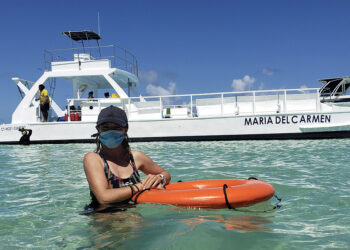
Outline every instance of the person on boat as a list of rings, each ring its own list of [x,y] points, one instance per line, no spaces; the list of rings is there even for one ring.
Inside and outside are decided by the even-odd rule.
[[[88,99],[93,99],[94,98],[93,93],[93,91],[90,91],[88,94]]]
[[[30,136],[32,135],[32,131],[33,130],[29,129],[20,128],[19,130],[22,134],[21,139],[20,137],[19,144],[22,145],[30,145]]]
[[[104,94],[105,98],[109,98],[110,97],[109,92],[105,92]]]
[[[96,129],[97,129],[96,139],[97,147],[96,152],[88,152],[84,157],[84,170],[90,188],[91,202],[85,209],[92,209],[95,211],[104,211],[109,207],[116,205],[120,206],[127,204],[134,195],[146,189],[155,188],[161,189],[170,182],[171,178],[170,174],[165,170],[154,162],[151,158],[141,151],[135,150],[131,150],[128,141],[127,130],[128,132],[128,122],[126,114],[122,109],[113,106],[109,106],[101,111],[98,117]],[[138,170],[143,172],[146,176],[142,181],[140,177]]]
[[[39,87],[39,91],[40,109],[43,116],[43,122],[47,122],[48,120],[48,112],[50,107],[49,102],[50,104],[50,99],[48,93],[48,92],[43,84],[40,84]]]

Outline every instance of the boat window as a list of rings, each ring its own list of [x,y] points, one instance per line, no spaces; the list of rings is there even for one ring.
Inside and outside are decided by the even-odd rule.
[[[344,86],[345,89],[344,94],[346,95],[350,95],[350,83],[346,83]]]
[[[332,80],[325,84],[321,91],[321,96],[330,96],[331,94],[335,89],[338,85],[343,79],[335,79],[337,80]],[[340,87],[337,91],[337,93],[343,89],[341,88]]]

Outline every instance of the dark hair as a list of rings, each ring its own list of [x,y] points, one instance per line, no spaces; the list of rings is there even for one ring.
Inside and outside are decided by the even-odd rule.
[[[45,86],[42,84],[39,85],[39,89],[41,92],[44,88],[45,90]]]

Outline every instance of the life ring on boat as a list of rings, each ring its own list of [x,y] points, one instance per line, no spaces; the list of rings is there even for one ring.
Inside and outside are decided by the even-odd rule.
[[[165,189],[161,190],[157,189],[146,190],[133,196],[132,199],[135,203],[151,203],[166,204],[178,206],[198,208],[213,208],[217,209],[224,208],[236,208],[250,206],[270,199],[274,195],[275,191],[272,185],[260,180],[252,179],[224,179],[222,180],[202,180],[183,182],[172,183],[167,185]]]

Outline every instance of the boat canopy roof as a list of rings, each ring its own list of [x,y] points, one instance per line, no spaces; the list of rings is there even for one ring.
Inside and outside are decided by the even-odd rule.
[[[345,78],[350,78],[348,77],[339,77],[335,78],[330,78],[324,79],[320,79],[319,82],[322,82],[324,84],[331,81],[343,80]]]
[[[75,41],[92,40],[100,40],[101,38],[98,34],[92,31],[67,31],[62,33],[71,39]]]
[[[63,76],[64,79],[69,82],[74,83],[78,86],[85,86],[86,88],[95,89],[108,89],[113,88],[109,80],[107,80],[102,74],[100,75],[95,75],[73,76]],[[110,75],[110,77],[114,79],[121,88],[135,87],[137,86],[139,82],[137,77],[133,74],[129,72],[122,70],[118,69],[114,69],[114,70]]]

